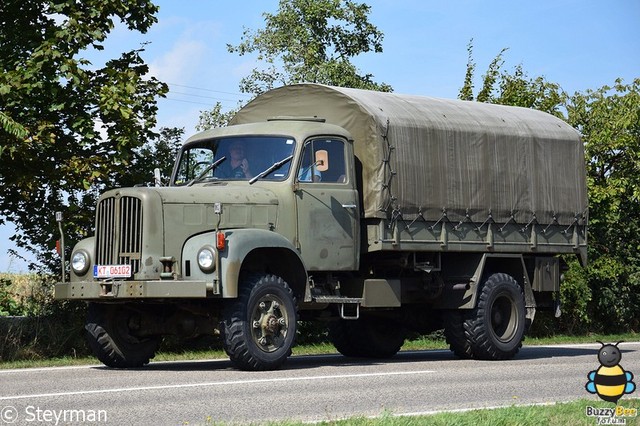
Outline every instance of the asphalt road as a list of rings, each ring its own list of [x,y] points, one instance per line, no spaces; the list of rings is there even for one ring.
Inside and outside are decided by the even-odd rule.
[[[401,352],[389,362],[349,359],[339,356],[292,356],[283,370],[268,372],[245,372],[234,370],[228,361],[158,362],[137,370],[114,370],[99,366],[64,367],[36,369],[0,370],[0,426],[9,422],[21,425],[64,424],[63,420],[124,425],[129,424],[193,425],[216,421],[237,423],[288,420],[333,420],[357,415],[372,416],[391,413],[397,415],[525,404],[548,403],[586,398],[599,399],[586,392],[587,373],[599,367],[596,344],[583,345],[524,347],[514,360],[497,362],[458,360],[448,350]],[[620,365],[640,378],[640,342],[620,344],[623,356]]]

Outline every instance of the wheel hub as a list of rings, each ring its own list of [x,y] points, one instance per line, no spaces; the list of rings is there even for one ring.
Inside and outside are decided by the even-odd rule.
[[[262,326],[263,330],[266,334],[273,335],[277,334],[279,331],[279,325],[278,320],[275,315],[265,315]]]
[[[507,342],[513,338],[517,328],[516,314],[514,304],[508,297],[500,297],[494,303],[491,310],[491,324],[493,332],[500,341]]]
[[[286,337],[288,321],[286,311],[280,308],[281,304],[274,295],[265,295],[259,302],[253,312],[252,319],[252,337],[260,349],[266,352],[273,352],[281,347]]]

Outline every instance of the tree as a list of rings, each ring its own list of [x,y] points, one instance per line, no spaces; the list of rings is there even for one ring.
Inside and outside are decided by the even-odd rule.
[[[229,52],[243,55],[257,52],[257,59],[265,64],[263,68],[255,68],[239,82],[242,93],[250,93],[256,96],[277,86],[305,82],[309,82],[390,92],[392,88],[387,84],[374,82],[371,74],[362,75],[350,59],[367,52],[382,52],[383,33],[368,21],[370,6],[349,0],[281,0],[276,14],[265,13],[265,27],[257,30],[245,29],[239,45],[227,45]],[[211,111],[201,111],[197,130],[203,130],[226,125],[240,107],[224,112],[218,102]]]
[[[182,144],[185,131],[184,128],[166,128],[164,127],[159,129],[159,134],[134,151],[130,170],[126,174],[114,181],[113,186],[132,186],[146,183],[150,184],[154,183],[154,170],[159,168],[163,186],[167,183],[171,175],[176,156]]]
[[[202,131],[214,128],[226,126],[233,117],[240,107],[225,112],[222,109],[222,104],[218,101],[215,106],[210,111],[201,111],[200,114],[198,123],[196,126],[196,131]]]
[[[640,324],[640,103],[640,77],[629,84],[617,79],[614,85],[574,94],[570,99],[567,107],[569,123],[581,132],[585,144],[589,193],[589,252],[590,264],[587,271],[589,285],[593,294],[592,316],[601,324],[608,327],[637,329]]]
[[[476,65],[473,59],[473,39],[467,45],[468,59],[463,85],[458,95],[459,99],[482,102],[516,106],[531,108],[547,112],[564,119],[562,112],[567,97],[558,84],[549,82],[543,77],[529,78],[521,64],[517,65],[511,73],[502,69],[505,62],[503,58],[509,48],[503,48],[490,63],[485,73],[482,77],[482,87],[475,97],[473,93],[474,84],[473,83]]]
[[[81,56],[89,50],[102,51],[104,41],[118,18],[130,30],[145,33],[156,20],[157,7],[150,0],[83,0],[5,0],[0,5],[0,159],[0,224],[7,218],[15,223],[19,233],[13,239],[21,247],[29,247],[36,251],[44,262],[51,261],[50,247],[57,234],[53,211],[66,210],[71,241],[83,235],[92,222],[90,218],[97,192],[113,182],[112,176],[123,175],[133,158],[135,150],[154,134],[156,98],[167,92],[167,85],[147,76],[148,68],[140,56],[144,47],[124,53],[118,58],[107,60],[103,67],[95,66]]]
[[[382,52],[383,33],[367,20],[371,7],[363,3],[359,3],[349,0],[280,0],[278,10],[276,14],[265,13],[265,27],[258,30],[245,29],[240,43],[236,46],[228,45],[228,51],[242,55],[257,52],[259,61],[265,62],[266,68],[255,68],[250,75],[242,79],[240,87],[243,92],[248,93],[259,94],[272,88],[277,84],[282,85],[303,82],[313,82],[348,87],[385,91],[392,91],[388,84],[374,82],[371,74],[363,74],[352,64],[351,59],[361,54],[369,52]]]
[[[471,39],[467,46],[468,58],[465,77],[462,88],[461,88],[459,93],[458,98],[462,100],[473,101],[474,97],[473,91],[474,85],[473,81],[476,65],[473,59],[473,39]]]

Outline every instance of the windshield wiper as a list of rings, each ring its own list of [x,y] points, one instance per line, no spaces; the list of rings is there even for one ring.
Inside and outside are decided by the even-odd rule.
[[[187,184],[188,188],[189,187],[201,180],[202,180],[207,173],[215,169],[215,168],[227,158],[224,156],[222,157],[205,168],[205,170],[199,175]]]
[[[293,157],[293,155],[291,155],[275,163],[265,170],[256,176],[249,180],[249,184],[253,184],[254,183],[259,179],[267,175],[276,170],[286,163],[290,161]]]

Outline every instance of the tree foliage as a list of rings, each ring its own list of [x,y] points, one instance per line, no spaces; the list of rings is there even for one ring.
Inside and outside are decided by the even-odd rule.
[[[97,191],[114,183],[114,176],[123,175],[131,164],[135,150],[154,134],[156,98],[167,91],[166,85],[147,76],[148,68],[140,56],[143,48],[125,52],[118,58],[110,59],[102,66],[92,64],[82,57],[89,51],[102,51],[104,42],[118,19],[130,30],[145,33],[156,20],[157,7],[149,0],[7,0],[0,3],[0,159],[0,224],[6,217],[17,225],[19,234],[13,238],[20,247],[40,247],[39,253],[49,258],[46,248],[55,238],[54,210],[66,210],[72,239],[81,235],[92,221],[86,217],[92,209]]]
[[[254,68],[250,75],[242,79],[240,87],[243,92],[248,93],[259,94],[276,86],[304,82],[310,82],[383,91],[392,91],[388,84],[374,82],[372,74],[362,74],[350,60],[366,52],[382,52],[383,33],[369,21],[370,6],[350,0],[280,0],[278,10],[275,14],[265,13],[265,27],[257,30],[245,29],[240,43],[236,46],[228,45],[228,51],[242,55],[257,52],[257,59],[265,64],[265,68]]]
[[[156,168],[160,170],[161,181],[163,185],[167,183],[171,175],[176,156],[182,144],[185,132],[183,128],[166,128],[164,127],[159,129],[159,134],[156,135],[142,146],[134,150],[130,168],[125,174],[113,182],[113,186],[120,186],[124,187],[145,184],[154,184],[154,172]]]
[[[487,70],[482,77],[482,85],[476,96],[473,92],[476,65],[473,59],[473,39],[468,43],[468,60],[463,85],[459,92],[458,98],[465,100],[508,105],[531,108],[547,112],[564,119],[562,112],[564,108],[567,96],[558,84],[550,82],[543,77],[530,78],[524,70],[521,64],[517,65],[512,72],[504,69],[504,56],[508,49],[504,47],[488,65]]]
[[[587,271],[589,283],[594,295],[592,309],[594,318],[607,327],[631,327],[636,330],[640,324],[640,103],[640,77],[628,85],[618,79],[614,85],[574,94],[567,103],[568,122],[582,133],[585,144],[589,193],[589,249],[590,265]]]
[[[221,102],[217,102],[215,106],[210,110],[200,112],[199,120],[196,126],[196,131],[202,131],[214,128],[226,126],[233,117],[239,108],[226,111],[223,111]]]
[[[384,91],[393,91],[388,84],[374,82],[372,74],[362,74],[350,60],[367,52],[382,52],[383,33],[368,21],[371,6],[349,0],[280,0],[276,14],[264,13],[265,27],[257,30],[245,29],[238,45],[227,45],[228,51],[239,55],[256,54],[263,67],[256,67],[240,83],[240,90],[257,96],[277,86],[305,82],[311,82],[339,86]],[[201,111],[197,131],[226,125],[241,106],[225,112],[218,102],[210,111]]]
[[[471,39],[467,46],[468,58],[465,76],[462,88],[460,89],[458,97],[462,100],[473,101],[474,99],[473,88],[474,90],[474,82],[473,82],[476,66],[475,62],[473,58],[473,39]]]

